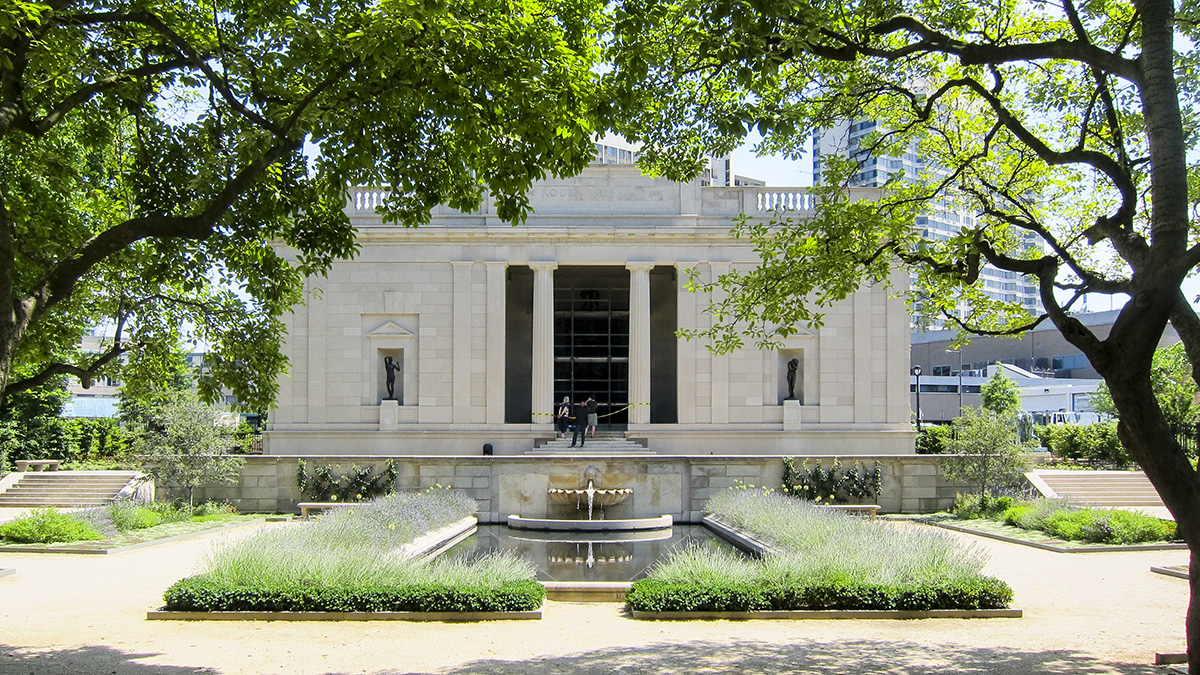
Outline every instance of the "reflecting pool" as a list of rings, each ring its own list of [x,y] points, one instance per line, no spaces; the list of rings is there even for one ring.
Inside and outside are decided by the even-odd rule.
[[[472,557],[500,549],[515,550],[538,566],[538,581],[591,581],[626,582],[644,577],[648,568],[659,558],[676,547],[698,542],[708,545],[728,546],[705,527],[697,525],[676,525],[671,529],[616,532],[552,532],[509,529],[506,525],[479,525],[477,533],[452,548],[444,555]]]

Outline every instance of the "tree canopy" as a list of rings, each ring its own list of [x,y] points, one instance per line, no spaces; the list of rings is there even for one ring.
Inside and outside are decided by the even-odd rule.
[[[857,157],[824,157],[816,215],[801,220],[779,212],[771,222],[742,221],[737,230],[761,251],[761,268],[729,272],[714,284],[729,293],[710,310],[718,320],[708,335],[718,350],[735,348],[745,338],[768,343],[795,330],[797,324],[820,322],[823,309],[866,283],[888,283],[897,262],[914,271],[917,283],[905,291],[928,312],[975,333],[1017,333],[1049,320],[1106,380],[1120,419],[1117,433],[1171,510],[1200,567],[1200,477],[1181,451],[1153,394],[1150,362],[1168,320],[1179,333],[1195,380],[1200,378],[1200,320],[1180,288],[1200,263],[1197,238],[1200,174],[1196,162],[1200,4],[1167,0],[1035,3],[1012,0],[919,2],[732,2],[728,0],[625,0],[617,4],[609,84],[615,92],[617,124],[630,139],[644,141],[644,165],[674,178],[690,175],[701,151],[726,152],[753,130],[763,133],[762,149],[800,157],[813,131],[846,119],[878,121]],[[897,174],[876,200],[845,190],[869,158],[909,153],[926,158],[923,180],[909,183]],[[1031,316],[1023,306],[987,295],[979,276],[984,264],[1037,281],[1044,313]],[[1083,297],[1128,294],[1108,336],[1098,335],[1071,314]],[[947,241],[925,240],[913,226],[916,213],[950,210],[977,214]],[[1200,581],[1194,578],[1188,625],[1190,667],[1200,672]]]
[[[999,417],[1011,417],[1020,412],[1020,388],[1004,372],[1003,368],[997,363],[995,371],[986,383],[981,386],[982,408]]]
[[[272,402],[283,362],[281,314],[304,299],[304,279],[357,250],[345,208],[349,184],[390,185],[380,210],[386,220],[415,226],[439,203],[471,210],[489,193],[501,218],[518,222],[527,211],[527,190],[540,177],[575,173],[591,158],[599,3],[592,0],[456,0],[429,3],[395,0],[308,3],[170,0],[149,4],[127,0],[9,0],[0,19],[0,307],[0,393],[14,393],[66,373],[88,383],[105,373],[146,381],[170,378],[169,362],[181,339],[209,349],[199,389],[211,401],[227,386],[247,409],[260,409]],[[79,351],[79,336],[101,327],[109,336],[98,354]],[[272,250],[272,240],[290,246],[298,263],[292,266]]]

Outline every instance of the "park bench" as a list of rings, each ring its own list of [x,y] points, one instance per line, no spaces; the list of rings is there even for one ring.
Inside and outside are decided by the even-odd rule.
[[[16,467],[18,472],[37,471],[57,471],[61,462],[58,460],[15,460]]]
[[[352,505],[352,502],[300,502],[297,505],[301,513],[301,518],[308,519],[310,511],[325,510],[343,506]]]
[[[870,518],[874,520],[881,506],[872,504],[857,504],[855,505],[818,505],[818,508],[853,513],[865,513]]]

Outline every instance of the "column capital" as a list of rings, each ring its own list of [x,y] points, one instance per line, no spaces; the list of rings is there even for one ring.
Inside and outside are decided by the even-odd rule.
[[[552,271],[558,268],[558,261],[529,261],[528,266],[535,271]]]
[[[628,261],[625,266],[629,270],[632,272],[646,272],[655,267],[655,263],[651,261]]]

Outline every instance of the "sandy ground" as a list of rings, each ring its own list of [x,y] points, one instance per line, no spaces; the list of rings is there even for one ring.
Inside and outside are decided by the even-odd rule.
[[[0,553],[0,568],[16,568],[17,574],[0,578],[0,674],[84,673],[154,675],[237,673],[327,674],[374,673],[485,673],[499,675],[570,673],[676,674],[887,673],[1154,673],[1154,652],[1183,651],[1187,581],[1151,573],[1149,567],[1186,564],[1187,551],[1061,554],[965,536],[992,555],[988,571],[1012,584],[1023,619],[887,621],[769,621],[639,622],[625,617],[622,605],[547,602],[542,621],[459,624],[375,623],[201,622],[146,621],[145,612],[160,605],[162,592],[173,582],[193,572],[212,541],[233,535],[218,534],[116,555],[84,556]]]

